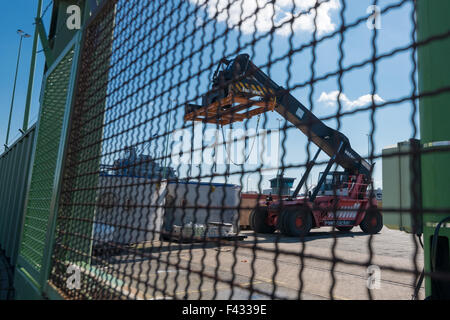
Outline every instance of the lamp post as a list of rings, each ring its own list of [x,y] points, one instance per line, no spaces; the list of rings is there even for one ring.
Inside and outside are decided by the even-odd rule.
[[[166,132],[167,134],[165,138],[165,144],[163,168],[163,179],[166,179],[167,177],[167,160],[168,154],[167,156],[168,149],[168,145],[170,136],[169,132],[171,129],[171,120],[170,113],[171,113],[169,109],[168,115],[168,119],[167,128]],[[170,107],[168,108],[172,108],[172,102],[176,102],[173,99],[169,98],[170,103]]]
[[[17,61],[15,75],[13,89],[11,103],[9,116],[7,134],[6,133],[5,151],[8,147],[8,144],[12,115],[14,103],[16,86],[18,73],[19,64],[21,52],[21,50],[23,38],[27,38],[31,37],[30,35],[19,29],[17,32],[20,36],[20,41],[19,45]]]
[[[280,118],[277,118],[278,124],[278,160],[278,171],[277,176],[281,175],[281,166],[280,168],[281,162],[280,146],[281,144],[281,122],[284,120]]]
[[[27,94],[26,99],[22,131],[25,132],[28,130],[28,125],[30,108],[33,89],[34,77],[36,62],[37,49],[38,41],[38,28],[36,24],[34,35],[32,50],[30,69]],[[37,12],[36,16],[36,20],[41,17],[42,5],[43,0],[38,0]]]
[[[370,134],[366,134],[368,141],[368,160],[370,157],[370,136],[371,136]],[[370,162],[372,162],[371,160],[370,158]]]
[[[247,184],[246,182],[247,188],[247,192],[249,192],[249,179],[251,175],[255,173],[255,172],[248,174],[247,179]]]

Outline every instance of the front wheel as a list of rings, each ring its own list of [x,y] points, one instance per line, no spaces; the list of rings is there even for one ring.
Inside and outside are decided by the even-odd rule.
[[[383,226],[383,221],[382,216],[379,210],[377,209],[368,209],[365,216],[360,225],[361,228],[363,232],[371,234],[375,234],[381,231],[381,230]]]
[[[297,237],[305,237],[310,231],[312,227],[312,216],[309,210],[305,208],[294,207],[285,209],[282,215],[283,233],[290,236]]]
[[[268,212],[268,211],[267,207],[260,207],[255,209],[254,209],[251,215],[252,216],[252,220],[251,224],[253,225],[253,230],[258,233],[263,233],[270,234],[275,232],[275,227],[267,224]]]
[[[286,219],[286,213],[289,211],[285,209],[280,211],[279,212],[277,219],[277,229],[284,235],[289,236],[289,232],[286,228],[285,217]]]

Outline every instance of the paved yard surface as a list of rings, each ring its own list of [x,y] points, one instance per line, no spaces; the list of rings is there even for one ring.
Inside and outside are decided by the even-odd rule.
[[[423,252],[419,245],[416,246],[411,235],[385,228],[371,239],[372,253],[371,265],[378,266],[380,273],[379,281],[373,282],[373,289],[369,290],[367,285],[368,281],[369,241],[371,237],[357,228],[346,234],[333,234],[330,227],[314,230],[304,241],[275,234],[271,235],[255,234],[251,231],[243,231],[247,238],[236,243],[232,242],[219,246],[215,243],[204,243],[182,244],[171,242],[155,242],[135,251],[108,258],[108,267],[98,267],[107,273],[116,275],[118,279],[117,285],[134,297],[140,299],[273,299],[331,299],[369,299],[369,293],[372,299],[411,299],[416,278],[413,270],[423,270]],[[335,257],[351,264],[341,262],[333,264],[333,251]],[[419,296],[423,299],[423,285]],[[413,259],[417,248],[417,258]],[[302,251],[304,258],[300,258]],[[397,271],[391,269],[402,269]]]

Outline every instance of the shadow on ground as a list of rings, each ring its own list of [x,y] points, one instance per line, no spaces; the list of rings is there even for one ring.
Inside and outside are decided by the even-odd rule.
[[[0,300],[14,300],[13,277],[13,270],[8,261],[3,251],[0,251]]]
[[[219,244],[215,241],[207,242],[184,242],[186,243],[163,241],[156,244],[145,244],[140,247],[126,247],[116,253],[93,257],[93,264],[101,264],[105,263],[120,264],[145,261],[151,259],[153,254],[159,254],[171,252],[178,252],[182,250],[207,249],[218,248]],[[367,237],[371,235],[360,231],[349,232],[331,231],[326,232],[316,231],[310,232],[309,235],[303,238],[289,237],[283,235],[279,233],[269,234],[261,234],[250,231],[245,231],[242,233],[248,237],[244,240],[239,242],[248,245],[253,244],[255,235],[258,243],[293,243],[308,242],[323,239],[346,238]],[[235,241],[225,241],[220,244],[221,247],[233,246]]]
[[[258,243],[275,243],[273,242],[285,243],[308,242],[321,239],[348,238],[361,237],[370,237],[370,234],[365,233],[360,231],[352,232],[341,232],[337,231],[335,232],[313,232],[309,233],[306,237],[302,238],[292,237],[288,237],[278,233],[271,234],[249,233],[249,235],[253,235],[258,237]],[[252,239],[248,239],[246,243],[254,241]]]

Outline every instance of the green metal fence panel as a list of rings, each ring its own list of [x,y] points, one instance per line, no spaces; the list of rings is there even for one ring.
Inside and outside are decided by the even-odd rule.
[[[32,174],[28,197],[20,254],[36,271],[40,271],[45,243],[45,238],[47,227],[50,204],[53,188],[54,173],[55,169],[66,100],[67,90],[74,51],[72,49],[50,75],[47,79],[40,119]]]
[[[41,108],[37,127],[28,186],[19,253],[15,277],[15,282],[17,298],[39,298],[42,291],[43,279],[45,268],[45,253],[51,245],[52,240],[49,236],[50,232],[49,228],[53,225],[51,211],[55,188],[55,177],[58,165],[59,152],[66,114],[71,104],[72,79],[75,74],[78,36],[67,47],[46,74],[41,99]]]
[[[0,245],[1,249],[5,251],[5,254],[12,266],[16,263],[20,237],[24,208],[24,201],[27,183],[32,150],[35,134],[35,126],[32,126],[29,130],[14,143],[10,147],[7,151],[0,156]]]

